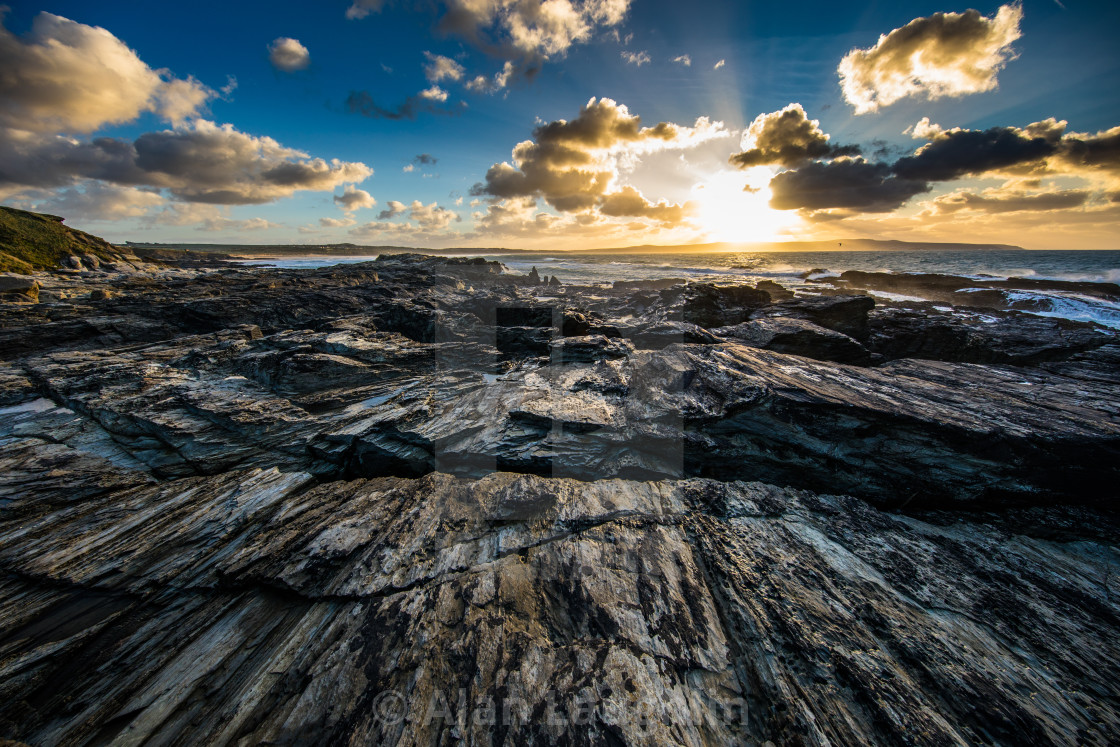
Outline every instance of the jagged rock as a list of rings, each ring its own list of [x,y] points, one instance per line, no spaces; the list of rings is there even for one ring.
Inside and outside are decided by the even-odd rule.
[[[865,365],[871,361],[871,354],[859,343],[846,335],[801,319],[791,318],[765,318],[713,330],[717,336],[732,338],[751,346],[794,355],[799,355],[826,361]]]
[[[679,318],[688,323],[707,328],[733,325],[747,320],[755,310],[770,304],[770,296],[767,292],[744,285],[718,285],[707,283],[692,283],[682,286],[675,286],[660,292],[665,314]]]
[[[1092,324],[1063,319],[1020,315],[1013,317],[984,317],[970,321],[958,314],[951,315],[923,305],[920,309],[887,308],[876,310],[870,318],[870,336],[867,342],[869,348],[889,359],[916,358],[949,361],[1025,365],[1064,359],[1109,343],[1114,337]]]
[[[756,283],[756,288],[766,292],[769,296],[772,302],[788,300],[795,298],[795,294],[781,285],[771,280],[763,280]]]
[[[1120,740],[1116,488],[1120,472],[1120,345],[1108,330],[1001,312],[946,315],[924,308],[930,324],[865,297],[796,298],[772,305],[763,289],[680,286],[658,290],[531,286],[496,263],[407,254],[354,266],[294,271],[183,266],[110,277],[99,273],[42,276],[61,303],[0,306],[0,733],[32,744],[136,742],[390,744],[612,744],[1115,743]],[[894,361],[869,369],[819,359],[863,349],[838,328]],[[685,312],[738,320],[710,331],[687,321]],[[980,350],[1003,365],[921,360],[917,356],[964,359]],[[122,294],[92,306],[89,293],[100,288]]]
[[[531,284],[538,285],[542,283],[541,278],[535,266],[533,266],[528,274],[528,279]]]
[[[615,290],[661,290],[670,288],[674,286],[686,284],[688,281],[683,278],[662,278],[658,279],[634,280],[615,280],[612,285]]]
[[[875,305],[875,300],[867,296],[804,296],[793,300],[780,302],[758,312],[753,318],[782,317],[807,320],[815,324],[841,333],[858,340],[865,340],[869,334],[868,314]]]

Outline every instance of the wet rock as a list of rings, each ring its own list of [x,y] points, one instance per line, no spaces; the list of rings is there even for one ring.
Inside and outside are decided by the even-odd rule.
[[[747,320],[755,310],[770,304],[770,296],[767,292],[744,285],[718,285],[707,283],[691,283],[684,286],[678,286],[660,291],[665,315],[676,316],[688,323],[707,328],[733,325]]]
[[[871,315],[868,348],[889,359],[914,358],[961,362],[1030,365],[1045,361],[1063,360],[1111,342],[1115,338],[1095,325],[1063,319],[1021,315],[980,317],[946,313],[924,306],[920,308],[879,308]]]
[[[806,296],[778,303],[757,313],[753,318],[781,317],[806,320],[818,325],[841,333],[857,340],[865,340],[869,334],[868,314],[875,305],[875,301],[867,296],[825,296]]]
[[[871,353],[859,343],[848,336],[801,319],[791,318],[765,318],[728,327],[712,330],[716,335],[734,339],[750,346],[788,354],[804,356],[820,360],[863,365],[871,363]]]
[[[771,280],[761,280],[756,285],[756,289],[764,291],[769,295],[772,302],[794,299],[795,294],[781,285]]]

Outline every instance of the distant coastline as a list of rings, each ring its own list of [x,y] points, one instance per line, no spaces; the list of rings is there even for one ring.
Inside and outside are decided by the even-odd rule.
[[[741,243],[728,242],[676,245],[643,245],[615,248],[600,247],[587,249],[551,250],[547,251],[568,255],[591,254],[628,254],[752,252],[831,251],[1030,251],[1017,245],[952,242],[909,242],[896,240],[840,239],[839,240]],[[136,249],[175,249],[195,252],[228,254],[242,256],[357,256],[405,253],[422,253],[442,256],[516,254],[535,254],[546,250],[491,247],[463,247],[437,248],[388,245],[358,245],[349,243],[304,245],[250,244],[204,244],[125,242],[124,246]]]

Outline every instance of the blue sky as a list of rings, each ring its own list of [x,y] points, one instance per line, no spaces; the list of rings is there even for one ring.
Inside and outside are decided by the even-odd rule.
[[[398,1],[350,3],[202,2],[186,4],[90,2],[15,3],[6,15],[3,55],[17,76],[0,87],[0,198],[4,203],[62,213],[71,224],[119,241],[401,244],[419,246],[606,246],[715,240],[783,240],[843,236],[943,240],[972,236],[1044,248],[1117,248],[1118,162],[1108,131],[1120,125],[1117,85],[1120,5],[1046,0],[1007,4],[892,3],[658,2],[637,0],[531,0],[522,16],[504,0]],[[222,186],[209,191],[185,161],[184,176],[87,165],[99,137],[127,144],[159,132],[199,134],[198,119],[252,139],[270,138],[288,151],[213,177]],[[652,127],[664,121],[684,129],[671,137],[637,136],[579,152],[592,166],[558,167],[533,131],[544,122],[590,122],[593,115]],[[175,120],[151,98],[78,123],[64,93],[101,84],[95,100],[110,101],[123,89],[137,91],[139,65],[196,93],[197,105]],[[953,158],[968,136],[952,129],[991,133],[980,148],[1038,141],[1038,148],[958,166],[903,173],[892,165],[924,146]],[[743,132],[762,117],[793,105],[799,109],[755,126],[756,140],[807,137],[860,151],[809,149],[792,158],[757,149],[748,169],[727,164],[732,155],[752,149]],[[901,64],[880,38],[903,44],[903,28],[917,19],[908,44],[926,56],[909,92],[890,102],[885,66]],[[837,66],[854,49],[868,53],[858,73],[879,104],[862,114],[842,87]],[[278,165],[324,158],[326,172],[256,189],[248,182]],[[523,140],[535,143],[531,165],[548,171],[525,179],[510,153]],[[283,39],[297,40],[295,64],[285,71],[270,61],[270,46]],[[573,168],[608,176],[567,195],[557,191]],[[55,44],[69,45],[77,62],[68,74],[47,64]],[[417,109],[411,117],[366,116],[355,109],[393,111],[411,98]],[[1052,117],[1067,124],[1046,134],[1024,128]],[[117,75],[121,49],[133,50],[128,74]],[[440,78],[428,70],[438,55],[453,72]],[[346,190],[368,192],[347,205],[335,201]],[[467,90],[476,76],[486,76],[490,92]],[[578,131],[570,127],[554,141],[568,148]],[[508,161],[515,176],[491,174],[487,170]],[[35,27],[43,12],[68,20]],[[916,139],[914,125],[925,118],[934,127]],[[475,12],[457,25],[448,21],[455,12]],[[46,75],[58,91],[40,97]]]

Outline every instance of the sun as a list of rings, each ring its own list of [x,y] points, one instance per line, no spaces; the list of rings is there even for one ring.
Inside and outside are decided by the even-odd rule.
[[[692,187],[692,199],[697,205],[696,221],[711,240],[726,242],[762,242],[788,238],[789,230],[800,222],[795,212],[775,210],[769,206],[771,194],[768,184],[770,173],[765,168],[759,173],[753,173],[756,169],[745,171],[721,171]]]

